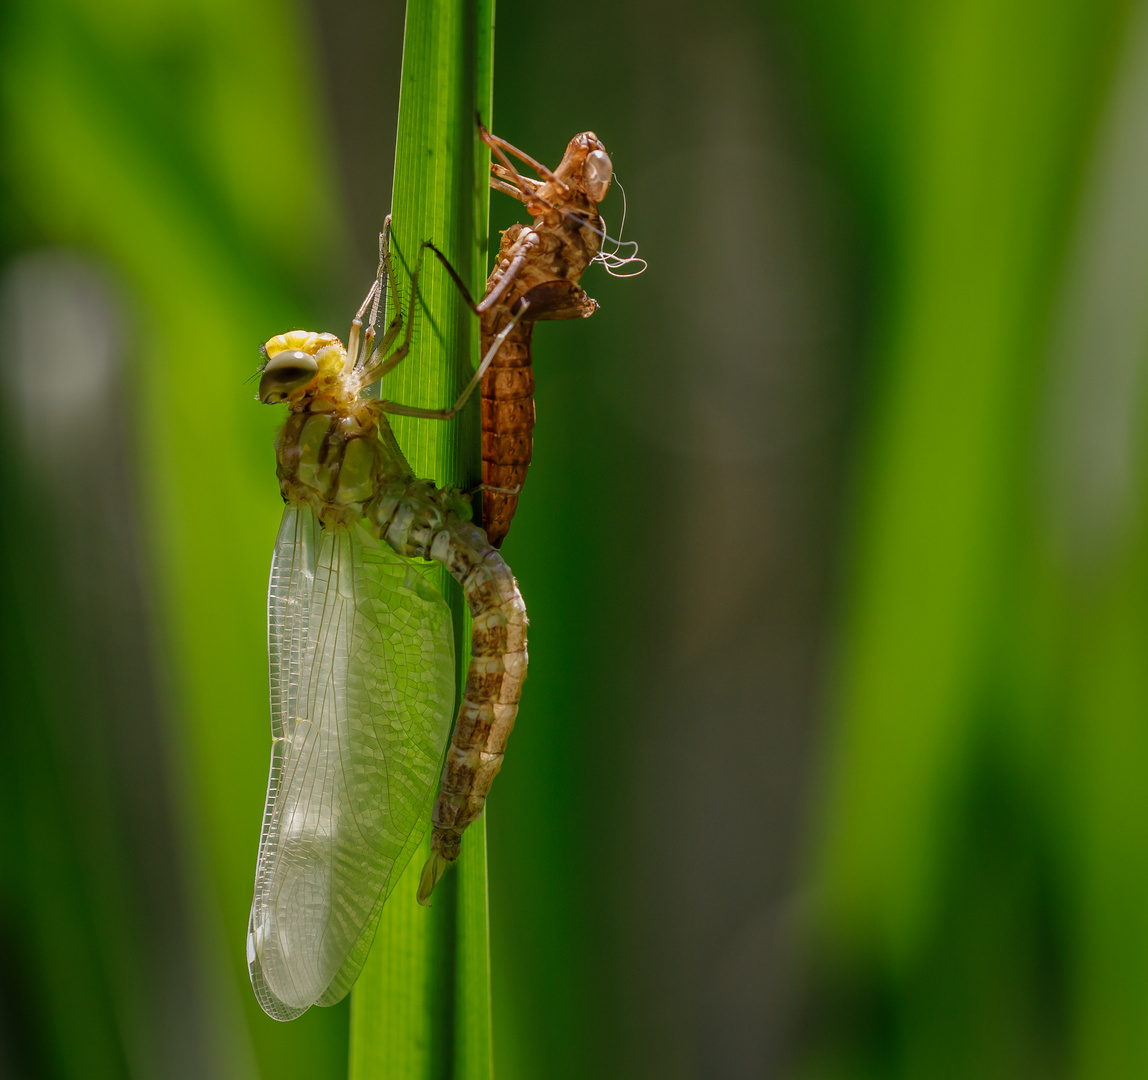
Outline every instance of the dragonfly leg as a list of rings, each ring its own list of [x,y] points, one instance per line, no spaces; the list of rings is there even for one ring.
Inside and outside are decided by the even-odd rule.
[[[418,291],[418,284],[425,248],[432,246],[428,240],[422,244],[412,275],[409,306],[412,316],[406,323],[406,328],[402,343],[388,356],[387,351],[394,344],[403,325],[403,314],[397,288],[392,295],[396,311],[384,337],[363,366],[363,385],[367,386],[381,378],[396,367],[409,354],[413,332],[413,317]],[[390,214],[386,220],[386,244],[380,236],[380,273],[384,279],[394,280],[393,263],[389,247],[389,236]],[[379,360],[380,354],[385,359]]]
[[[414,312],[424,254],[429,250],[443,265],[473,312],[480,316],[492,306],[500,301],[541,241],[533,230],[526,230],[514,246],[515,252],[497,287],[479,303],[475,302],[465,282],[442,252],[430,241],[423,241],[411,278],[410,311]],[[384,412],[418,418],[448,420],[453,419],[467,402],[508,337],[530,309],[530,302],[523,300],[505,327],[497,334],[475,373],[454,404],[447,409],[427,409],[390,402],[381,403]],[[368,385],[394,369],[409,354],[413,328],[413,317],[407,321],[403,342],[382,362],[375,361],[376,354],[385,352],[397,337],[403,314],[399,309],[379,347],[364,367],[363,384]],[[388,247],[380,258],[380,281],[393,274]]]
[[[431,242],[425,242],[424,247],[429,248],[443,265],[473,312],[480,316],[500,302],[510,287],[517,278],[526,262],[541,244],[541,240],[535,230],[526,228],[514,244],[508,265],[501,277],[497,286],[486,295],[481,302],[476,303],[464,281],[443,253]]]
[[[533,169],[548,183],[556,185],[565,193],[569,193],[569,187],[544,165],[508,142],[489,133],[480,122],[480,135],[499,160],[498,164],[492,162],[490,186],[507,194],[528,206],[540,204],[552,210],[560,209],[540,193],[540,184],[522,175],[514,166],[507,153],[514,155]]]
[[[504,169],[518,181],[526,181],[523,185],[524,190],[528,190],[527,184],[533,183],[520,176],[506,155],[508,153],[516,157],[536,171],[545,180],[558,183],[565,187],[549,168],[505,140],[491,133],[480,123],[480,136],[499,159]]]
[[[472,489],[465,494],[471,497],[477,493],[487,491],[498,494],[510,496],[515,496],[520,494],[522,489],[522,484],[519,484],[512,488],[507,488],[483,483]]]
[[[528,311],[530,306],[528,301],[523,301],[508,323],[496,336],[474,375],[453,406],[445,409],[426,409],[385,401],[378,403],[381,410],[387,413],[418,418],[449,420],[454,418],[461,410],[480,383],[483,376],[507,338]]]
[[[510,196],[520,202],[526,204],[535,196],[526,194],[513,184],[507,182],[501,178],[502,167],[492,164],[492,175],[490,179],[490,187]]]
[[[395,308],[395,312],[387,329],[378,344],[374,345],[375,332],[379,311],[387,295],[387,283],[395,280],[390,249],[391,215],[387,214],[379,239],[379,262],[375,286],[364,302],[352,323],[351,342],[356,341],[356,329],[361,326],[362,316],[369,302],[371,306],[365,338],[360,355],[348,344],[348,360],[355,356],[353,370],[362,371],[363,386],[368,386],[382,374],[374,370],[378,365],[378,357],[387,353],[397,339],[403,324],[401,301],[397,290],[392,291],[392,302]]]
[[[520,271],[526,260],[526,251],[540,245],[540,240],[532,230],[527,230],[528,236],[516,243],[515,249],[521,244],[522,248],[512,260],[499,285],[494,291],[485,296],[481,302],[476,302],[464,280],[445,255],[430,241],[424,242],[423,248],[431,251],[443,266],[463,297],[467,305],[474,314],[481,316],[501,299]]]
[[[384,229],[380,236],[380,255],[376,278],[353,319],[347,345],[346,371],[356,370],[364,366],[372,350],[380,300],[385,296],[387,276],[390,268],[389,255],[389,241],[391,218],[389,214],[384,221]],[[363,319],[370,307],[370,313],[365,334],[363,328]]]
[[[367,339],[363,347],[361,359],[357,362],[357,366],[366,366],[378,353],[380,346],[385,353],[396,337],[401,326],[401,309],[397,303],[399,297],[395,296],[397,312],[379,347],[372,348],[380,307],[385,304],[388,282],[394,280],[390,252],[391,215],[387,214],[383,229],[379,237],[379,260],[376,278],[377,287],[368,318]]]
[[[541,245],[540,236],[532,229],[525,229],[511,250],[510,260],[496,287],[479,302],[475,301],[466,283],[444,254],[430,241],[423,241],[411,279],[410,312],[414,312],[424,254],[429,250],[440,261],[473,313],[480,316],[501,301],[527,262]],[[407,323],[403,342],[388,356],[387,351],[396,340],[403,321],[401,306],[396,292],[394,296],[396,312],[385,336],[363,365],[363,385],[369,385],[395,368],[409,354],[413,330],[413,317]],[[395,280],[388,243],[390,219],[388,215],[384,233],[380,238],[380,262],[376,293],[382,289],[387,280]],[[353,324],[351,339],[358,341],[354,327],[361,325],[362,314],[373,297],[369,294]],[[474,379],[453,407],[459,410],[473,391]],[[485,371],[493,357],[489,352],[480,371]],[[451,418],[454,413],[444,417],[439,415],[441,411],[434,411],[436,418]],[[497,341],[500,347],[505,338],[503,334]],[[378,361],[380,355],[386,358]]]

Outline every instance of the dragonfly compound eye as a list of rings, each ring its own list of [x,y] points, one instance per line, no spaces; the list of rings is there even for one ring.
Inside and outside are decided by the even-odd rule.
[[[612,162],[607,153],[601,150],[594,150],[588,154],[583,166],[583,179],[586,192],[590,199],[597,203],[605,197],[612,178]]]
[[[284,350],[269,359],[263,371],[259,387],[259,398],[264,403],[274,403],[283,401],[292,392],[303,387],[313,379],[318,372],[317,360],[309,354],[300,350]]]

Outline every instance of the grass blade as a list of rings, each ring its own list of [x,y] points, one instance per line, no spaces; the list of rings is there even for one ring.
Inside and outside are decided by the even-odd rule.
[[[394,183],[392,248],[396,258],[395,290],[415,328],[411,355],[383,381],[382,397],[431,408],[451,404],[474,370],[478,351],[478,324],[437,260],[424,262],[418,303],[408,311],[409,277],[423,240],[434,240],[478,294],[485,278],[488,159],[477,136],[476,111],[490,122],[493,3],[438,0],[407,7]],[[428,849],[426,840],[388,900],[371,955],[352,996],[351,1080],[388,1077],[416,1080],[454,1076],[478,1079],[490,1076],[490,1008],[484,827],[468,831],[458,869],[438,885],[432,910],[420,909],[415,902],[416,882]],[[479,477],[477,400],[455,422],[443,423],[397,417],[392,422],[399,442],[417,475],[470,488]],[[437,581],[456,614],[458,656],[469,655],[469,625],[461,593],[441,570]]]

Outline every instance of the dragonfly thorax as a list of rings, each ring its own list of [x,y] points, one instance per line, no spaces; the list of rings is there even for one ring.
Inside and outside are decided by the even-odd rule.
[[[276,442],[280,488],[285,501],[308,504],[322,523],[352,523],[367,514],[369,506],[392,481],[405,483],[402,466],[386,453],[379,439],[379,414],[360,396],[356,375],[344,373],[346,350],[338,338],[331,334],[295,330],[270,339],[263,348],[267,359],[259,393],[265,402],[286,401],[291,412]]]
[[[286,501],[306,503],[326,525],[336,521],[351,524],[368,513],[368,506],[394,477],[389,475],[375,429],[362,434],[356,417],[340,417],[331,413],[309,413],[292,411],[279,435],[276,446],[281,493]]]

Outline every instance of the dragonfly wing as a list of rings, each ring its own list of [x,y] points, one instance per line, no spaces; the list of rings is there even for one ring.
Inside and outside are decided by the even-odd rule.
[[[449,608],[418,571],[359,527],[321,528],[309,507],[287,506],[273,557],[269,595],[269,641],[273,750],[247,947],[251,981],[263,1009],[276,1019],[293,1019],[313,1004],[332,1004],[345,996],[365,961],[382,905],[422,836],[450,729],[455,694],[453,633]]]

